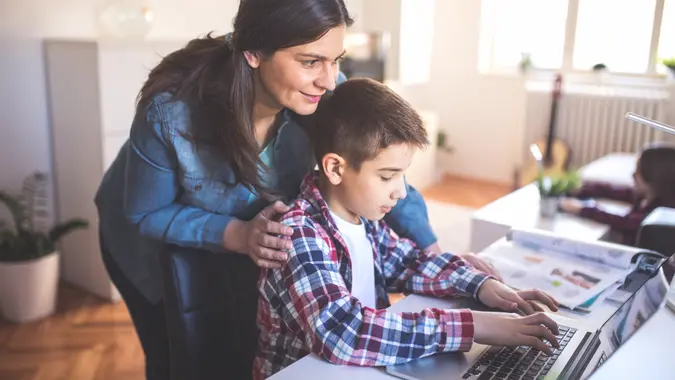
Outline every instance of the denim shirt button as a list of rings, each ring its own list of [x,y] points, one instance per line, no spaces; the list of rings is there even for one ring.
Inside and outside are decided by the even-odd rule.
[[[196,184],[194,187],[194,188],[196,191],[200,191],[202,189],[202,185],[200,184]]]

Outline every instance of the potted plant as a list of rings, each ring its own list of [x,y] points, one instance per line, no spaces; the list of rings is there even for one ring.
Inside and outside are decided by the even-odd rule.
[[[540,214],[542,217],[549,218],[553,217],[557,213],[559,198],[578,188],[581,182],[577,171],[568,172],[558,175],[548,175],[548,176],[541,174],[537,177],[536,183],[540,196]]]
[[[533,67],[533,64],[532,57],[531,53],[525,52],[521,52],[521,58],[519,62],[519,69],[522,74],[524,74]]]
[[[669,58],[665,58],[661,60],[662,64],[668,68],[673,76],[675,77],[675,57],[671,57]]]
[[[0,190],[0,203],[8,209],[12,221],[0,220],[0,310],[7,320],[18,323],[33,321],[52,314],[55,309],[59,272],[59,254],[55,246],[61,238],[76,229],[86,227],[89,223],[80,219],[74,219],[48,227],[50,214],[47,192],[47,174],[35,173],[25,178],[20,195],[13,195]]]

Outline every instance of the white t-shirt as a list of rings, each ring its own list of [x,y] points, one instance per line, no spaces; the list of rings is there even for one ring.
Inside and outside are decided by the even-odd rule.
[[[364,306],[376,308],[376,299],[374,272],[374,255],[372,246],[366,234],[366,229],[363,223],[357,225],[346,221],[335,214],[331,212],[333,218],[346,243],[351,260],[352,268],[352,287],[351,294],[359,300]]]

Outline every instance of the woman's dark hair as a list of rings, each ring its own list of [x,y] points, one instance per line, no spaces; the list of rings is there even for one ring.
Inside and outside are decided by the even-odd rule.
[[[638,171],[646,184],[648,184],[654,193],[654,201],[659,206],[664,206],[675,207],[675,146],[662,144],[655,144],[643,150],[638,161]]]
[[[183,48],[168,55],[150,73],[138,96],[138,111],[145,110],[157,93],[171,92],[176,100],[184,101],[190,107],[193,129],[189,135],[199,144],[215,145],[217,150],[230,165],[234,174],[234,183],[241,183],[264,196],[270,195],[259,180],[259,167],[266,168],[259,158],[260,148],[255,138],[252,111],[255,97],[253,69],[249,66],[242,52],[247,51],[259,54],[262,58],[272,56],[277,50],[316,41],[331,29],[342,25],[351,26],[352,22],[343,0],[241,0],[234,22],[234,30],[230,35],[213,37],[211,33],[202,38],[192,40]]]

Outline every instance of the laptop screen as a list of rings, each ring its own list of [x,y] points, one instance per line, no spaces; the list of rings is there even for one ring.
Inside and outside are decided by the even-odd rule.
[[[631,335],[645,323],[659,308],[664,302],[668,288],[663,272],[659,270],[656,275],[649,277],[645,275],[633,280],[643,282],[639,285],[635,283],[637,291],[620,307],[612,317],[608,319],[598,332],[600,344],[586,370],[586,375],[592,373],[600,366],[622,345],[629,339]]]

